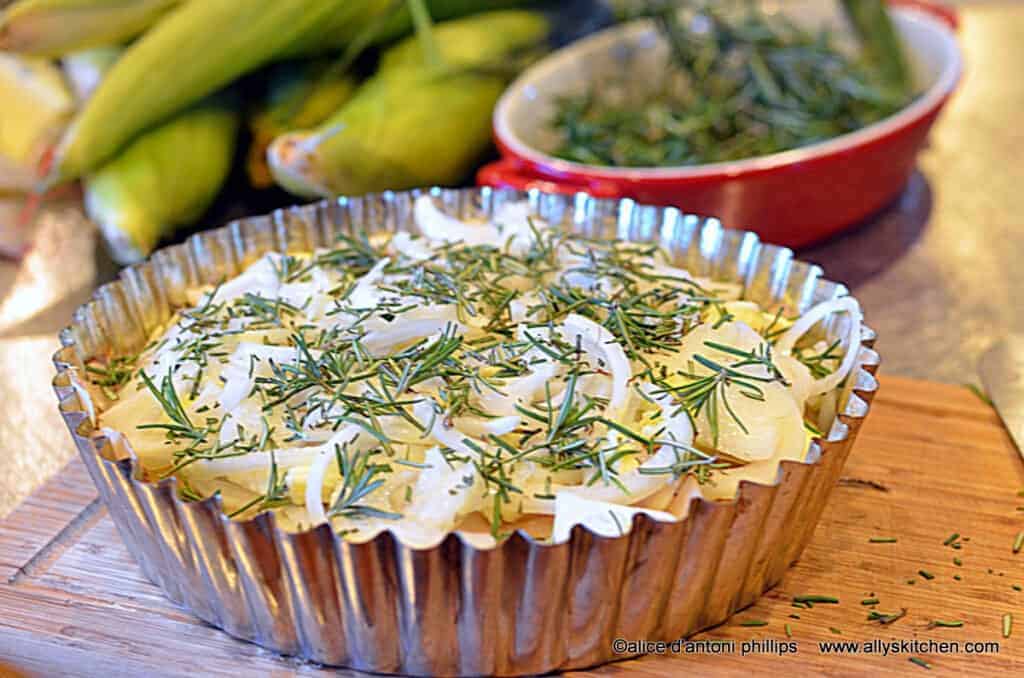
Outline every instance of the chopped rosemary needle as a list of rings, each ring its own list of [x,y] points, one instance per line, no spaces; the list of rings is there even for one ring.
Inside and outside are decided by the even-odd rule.
[[[935,577],[935,575],[928,571],[923,569],[918,570],[919,575],[926,580],[933,580]]]
[[[983,402],[989,406],[993,406],[993,403],[989,396],[977,385],[972,383],[967,383],[963,385]]]
[[[1002,636],[1005,638],[1009,638],[1011,635],[1013,618],[1011,613],[1005,613],[1002,618]]]
[[[935,619],[931,621],[928,626],[931,628],[959,628],[964,626],[964,622],[957,620],[952,621]]]
[[[931,665],[924,660],[918,657],[909,657],[908,661],[925,669],[931,670]]]
[[[867,621],[876,621],[883,625],[888,625],[904,617],[907,613],[907,608],[901,608],[900,612],[892,613],[885,613],[873,610],[868,614]]]
[[[835,627],[829,627],[830,632],[837,635],[841,635],[842,633],[843,632],[839,629]]]
[[[862,600],[860,604],[865,606],[876,605],[880,602],[878,598],[868,598],[863,600]]]
[[[1015,554],[1019,553],[1024,546],[1024,531],[1017,534],[1012,547],[1012,552]]]
[[[787,624],[784,624],[784,629],[785,633],[788,638],[792,638],[792,631],[791,626],[789,623],[785,623]]]
[[[750,619],[752,620],[747,620],[741,621],[739,625],[743,627],[759,627],[766,626],[770,623],[768,621],[764,620]]]
[[[793,601],[808,604],[818,603],[829,604],[837,604],[840,602],[837,597],[820,595],[802,595],[798,596],[794,596]]]
[[[872,537],[867,540],[871,543],[879,544],[888,543],[897,543],[898,539],[895,537]]]
[[[962,561],[959,557],[954,557],[953,560],[954,565],[958,566],[956,567],[961,567],[962,565]]]
[[[960,533],[953,533],[943,541],[943,546],[948,546],[955,542],[960,537]]]

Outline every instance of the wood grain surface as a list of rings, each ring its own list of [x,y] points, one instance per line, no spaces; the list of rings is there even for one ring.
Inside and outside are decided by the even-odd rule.
[[[1024,675],[1024,591],[1024,552],[1013,554],[1014,536],[1024,528],[1023,465],[994,412],[967,389],[892,377],[882,379],[882,389],[808,550],[777,588],[728,623],[694,638],[737,641],[732,652],[672,654],[616,663],[581,675],[738,675],[779,671],[807,674],[919,673],[927,669],[910,661],[911,656],[927,661],[933,674],[990,676],[1000,673]],[[76,460],[0,524],[0,675],[56,676],[145,675],[360,675],[353,672],[331,671],[278,656],[225,635],[165,600],[157,588],[144,579],[122,545],[81,464]],[[913,641],[959,642],[961,647],[914,652],[824,654],[819,641]],[[840,604],[817,604],[811,609],[792,608],[793,595],[837,596]],[[903,607],[907,615],[887,626],[866,620],[870,609],[896,613]],[[1017,630],[1008,638],[1002,638],[1002,616],[1013,613]],[[789,624],[796,651],[778,656]],[[967,642],[996,642],[985,653],[968,653]],[[964,622],[960,628],[928,628],[935,619]],[[942,544],[954,532],[962,534],[959,549]],[[760,641],[760,651],[741,652],[748,641]],[[897,543],[869,543],[871,537],[896,537]],[[871,596],[881,601],[874,608],[860,603]]]

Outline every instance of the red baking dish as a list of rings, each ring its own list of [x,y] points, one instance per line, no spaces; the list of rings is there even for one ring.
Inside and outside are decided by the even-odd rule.
[[[569,193],[583,191],[599,197],[635,199],[642,202],[677,206],[688,212],[716,216],[729,227],[755,230],[765,240],[796,248],[821,240],[865,218],[895,198],[908,180],[929,130],[957,85],[962,71],[962,58],[955,38],[956,14],[950,8],[922,0],[893,2],[896,27],[901,33],[921,94],[910,106],[882,121],[852,133],[795,150],[733,162],[674,168],[609,168],[560,160],[538,149],[551,148],[555,140],[548,128],[555,97],[584,90],[613,68],[622,68],[623,59],[630,59],[630,68],[656,67],[651,60],[659,39],[654,28],[646,22],[632,22],[600,32],[554,53],[525,72],[506,91],[494,110],[494,136],[503,158],[479,170],[478,184]],[[838,19],[827,2],[802,0],[785,5],[797,20],[813,25]]]

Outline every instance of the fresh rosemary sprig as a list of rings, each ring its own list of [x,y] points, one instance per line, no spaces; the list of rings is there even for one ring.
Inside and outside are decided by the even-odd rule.
[[[841,346],[841,340],[836,340],[830,344],[823,350],[817,353],[809,353],[807,349],[798,348],[793,351],[793,355],[808,368],[814,378],[821,379],[833,373],[843,357]]]
[[[390,471],[390,466],[374,464],[370,461],[379,450],[359,451],[350,451],[347,445],[335,445],[334,452],[336,461],[343,480],[340,492],[328,511],[328,515],[333,517],[337,516],[351,519],[360,518],[379,518],[396,520],[402,518],[401,514],[383,510],[364,503],[374,491],[383,485],[385,481],[379,476]]]
[[[738,359],[730,363],[719,362],[695,353],[692,360],[711,374],[699,374],[692,371],[679,373],[685,381],[679,385],[671,385],[663,378],[659,378],[651,373],[652,380],[659,388],[657,393],[670,395],[677,400],[696,426],[701,413],[705,415],[714,445],[718,446],[720,430],[720,418],[723,411],[745,434],[750,432],[731,404],[730,394],[734,392],[750,400],[763,401],[765,397],[761,385],[776,382],[786,385],[785,378],[772,361],[770,344],[763,344],[752,351],[745,351],[715,342],[704,342],[707,347]],[[752,367],[763,368],[764,375],[748,369]]]
[[[271,466],[268,476],[267,488],[263,495],[255,498],[228,514],[228,517],[235,517],[255,508],[262,511],[290,504],[286,475],[279,474],[275,453],[270,451]]]
[[[137,428],[142,429],[163,429],[167,431],[169,437],[183,437],[198,441],[204,440],[209,430],[205,428],[200,429],[194,426],[179,398],[173,382],[173,373],[169,370],[167,375],[161,378],[161,384],[159,389],[145,371],[140,371],[140,377],[171,423],[140,424]]]

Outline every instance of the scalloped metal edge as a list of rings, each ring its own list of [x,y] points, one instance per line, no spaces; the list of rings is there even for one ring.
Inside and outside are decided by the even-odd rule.
[[[189,504],[178,499],[174,478],[154,483],[140,481],[134,460],[115,460],[108,440],[96,434],[73,377],[91,357],[136,350],[182,301],[185,287],[232,274],[268,250],[307,250],[330,242],[336,233],[358,224],[373,230],[411,227],[411,202],[422,190],[331,200],[236,221],[156,252],[148,262],[123,270],[118,281],[101,286],[61,335],[53,384],[69,431],[125,543],[143,571],[171,600],[234,636],[316,662],[376,672],[427,675],[519,675],[589,667],[627,657],[612,651],[612,639],[673,640],[719,624],[776,585],[807,544],[877,390],[874,333],[865,327],[858,369],[842,397],[844,402],[826,438],[814,441],[806,462],[783,461],[773,486],[743,480],[733,501],[692,500],[685,520],[666,524],[639,514],[624,537],[605,538],[577,525],[566,544],[545,544],[520,531],[493,548],[480,550],[455,533],[430,549],[408,548],[387,532],[364,544],[346,543],[325,524],[298,534],[280,530],[270,512],[242,522],[226,518],[217,497]],[[694,273],[743,282],[747,298],[803,308],[848,293],[844,286],[824,280],[819,267],[795,261],[790,250],[760,243],[753,233],[724,229],[718,221],[633,202],[487,188],[428,190],[446,211],[462,216],[489,214],[503,202],[527,199],[536,214],[587,233],[633,240],[657,240]],[[821,330],[827,335],[839,333],[835,317]]]

